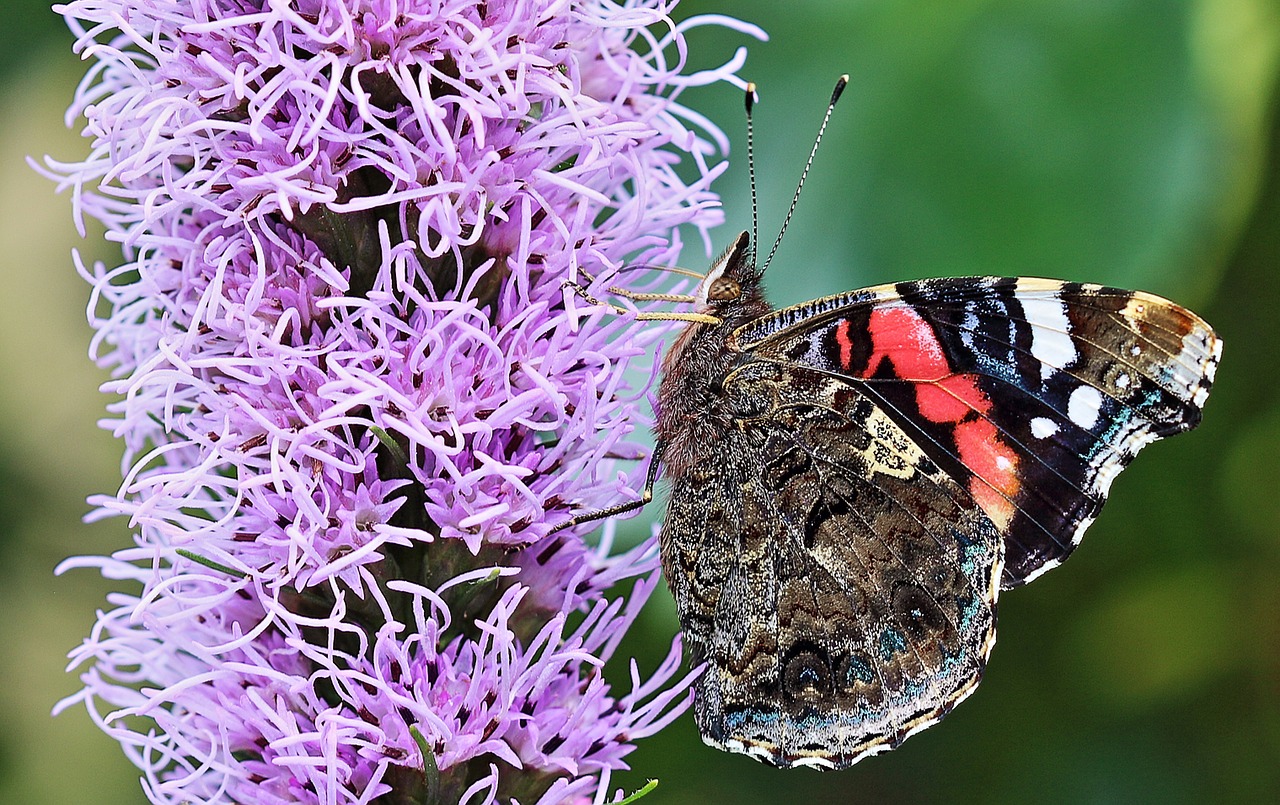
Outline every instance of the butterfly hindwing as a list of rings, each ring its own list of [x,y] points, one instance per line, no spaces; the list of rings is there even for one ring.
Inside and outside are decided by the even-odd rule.
[[[1005,545],[1004,588],[1016,586],[1065,560],[1099,512],[1114,477],[1146,443],[1197,425],[1222,347],[1209,325],[1182,307],[1150,294],[1039,279],[959,278],[894,284],[836,296],[777,311],[737,329],[734,346],[755,360],[808,369],[846,380],[875,403],[943,471],[964,487],[1002,533]]]
[[[709,661],[695,699],[695,714],[706,741],[779,765],[847,766],[863,756],[892,747],[945,714],[976,685],[993,641],[1002,547],[994,526],[963,487],[938,467],[856,383],[818,371],[757,360],[733,372],[724,382],[725,399],[743,416],[740,427],[720,435],[706,469],[675,480],[663,533],[664,563],[691,652]]]

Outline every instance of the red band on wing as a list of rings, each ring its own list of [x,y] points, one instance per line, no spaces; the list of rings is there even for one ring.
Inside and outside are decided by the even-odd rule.
[[[958,422],[972,411],[982,413],[989,410],[990,402],[978,387],[972,375],[954,374],[947,361],[941,345],[929,324],[910,308],[884,308],[871,311],[868,327],[873,349],[863,377],[871,377],[879,370],[882,362],[888,359],[896,376],[916,385],[917,403],[921,414],[931,421],[939,423]],[[843,354],[848,332],[846,327],[837,332]]]
[[[940,344],[927,322],[908,307],[887,307],[871,310],[868,326],[873,348],[865,373],[868,378],[874,374],[883,360],[890,360],[897,376],[915,381],[936,381],[951,374]]]
[[[841,368],[848,371],[852,360],[852,342],[850,336],[850,329],[851,325],[849,319],[842,319],[838,322],[835,334],[840,356],[839,358]]]
[[[990,420],[982,417],[965,420],[973,412],[984,414],[990,410],[991,402],[978,386],[976,375],[954,373],[947,361],[943,348],[929,324],[909,307],[887,307],[873,310],[870,315],[868,328],[872,343],[872,351],[863,376],[869,378],[879,371],[883,361],[890,361],[895,376],[914,385],[918,410],[929,421],[941,424],[954,423],[953,433],[961,463],[974,475],[969,484],[972,497],[999,528],[1007,527],[1015,511],[1011,499],[1019,491],[1018,454],[1001,439],[998,430]],[[848,323],[842,321],[837,333],[843,367],[849,367]]]
[[[934,383],[921,383],[917,385],[917,400],[921,413],[933,422],[959,422],[972,411],[983,413],[990,409],[990,402],[976,384],[974,376],[964,374],[950,376]]]
[[[958,424],[954,432],[961,462],[975,475],[969,483],[971,496],[1000,529],[1007,527],[1015,511],[1011,499],[1019,492],[1018,455],[999,438],[997,429],[990,420],[979,418]]]

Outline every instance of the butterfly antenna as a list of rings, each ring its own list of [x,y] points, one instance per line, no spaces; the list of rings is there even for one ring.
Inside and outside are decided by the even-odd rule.
[[[751,249],[755,252],[759,240],[758,235],[758,203],[756,173],[754,160],[752,112],[756,93],[756,86],[753,82],[746,85],[745,102],[747,145],[747,160],[750,182],[752,220]]]
[[[760,269],[761,274],[768,267],[777,251],[797,205],[804,184],[823,137],[824,132],[835,106],[848,82],[848,75],[841,75],[833,90],[829,104],[816,136],[811,152],[803,170],[796,190],[778,235],[767,257]],[[748,148],[750,157],[750,139]],[[751,105],[748,99],[748,107]]]

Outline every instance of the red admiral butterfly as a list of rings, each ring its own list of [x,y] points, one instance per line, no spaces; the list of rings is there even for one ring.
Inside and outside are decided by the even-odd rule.
[[[638,507],[649,500],[660,461],[672,488],[661,538],[663,564],[693,661],[708,663],[695,692],[695,718],[706,742],[778,766],[847,767],[865,756],[896,747],[909,735],[938,721],[976,687],[994,641],[997,597],[1065,561],[1101,509],[1112,481],[1146,443],[1197,426],[1221,352],[1221,341],[1203,320],[1178,305],[1150,294],[1046,279],[974,277],[900,283],[845,293],[775,311],[763,297],[761,264],[745,231],[700,282],[690,323],[666,354],[658,397],[657,448],[643,500],[572,520],[572,524]]]

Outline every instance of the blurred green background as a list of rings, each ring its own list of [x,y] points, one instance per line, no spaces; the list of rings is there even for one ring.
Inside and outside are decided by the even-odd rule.
[[[765,237],[780,223],[834,78],[847,71],[852,78],[769,281],[775,303],[786,304],[867,284],[946,274],[1033,274],[1139,287],[1174,298],[1203,314],[1225,336],[1225,359],[1200,430],[1150,448],[1116,483],[1106,511],[1071,563],[1001,600],[1000,640],[981,688],[943,723],[845,772],[780,771],[703,747],[689,716],[640,745],[615,783],[631,791],[656,776],[662,784],[645,802],[1266,802],[1280,800],[1280,344],[1280,116],[1276,102],[1280,59],[1280,5],[1274,0],[953,0],[949,3],[828,0],[683,2],[678,14],[727,13],[763,26],[773,38],[752,48],[744,75],[758,83],[757,146]],[[26,154],[76,160],[86,148],[61,118],[83,67],[69,51],[70,36],[41,0],[10,0],[0,37],[0,258],[5,282],[0,349],[0,608],[0,803],[143,803],[132,768],[79,708],[52,720],[49,708],[79,685],[63,672],[64,655],[87,631],[108,587],[88,570],[53,579],[53,565],[69,554],[106,552],[130,539],[124,522],[81,524],[87,494],[116,488],[120,448],[94,426],[104,403],[94,389],[105,378],[87,361],[86,286],[73,272],[69,248],[112,259],[99,240],[78,241],[67,200],[23,163]],[[717,250],[750,221],[739,92],[724,86],[690,91],[683,98],[733,137],[736,163],[720,182],[729,223],[717,234]],[[677,620],[666,594],[654,599],[623,648],[649,670],[663,657]],[[695,67],[722,61],[743,38],[703,27],[690,36]],[[683,262],[697,268],[706,258],[691,246]],[[627,669],[617,662],[609,672],[622,684]]]

